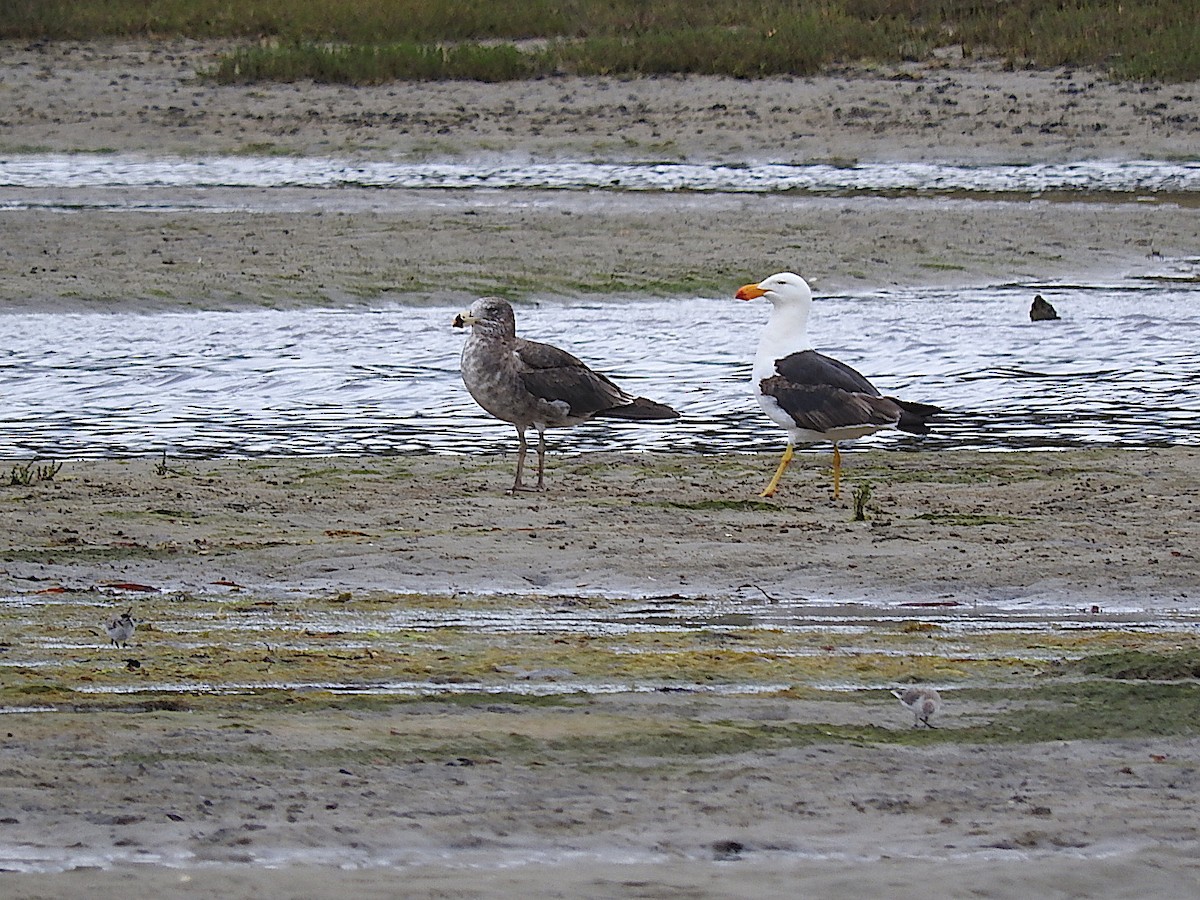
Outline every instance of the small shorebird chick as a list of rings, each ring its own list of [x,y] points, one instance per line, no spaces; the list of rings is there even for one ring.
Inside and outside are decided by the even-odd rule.
[[[929,728],[934,728],[929,719],[941,710],[941,702],[939,694],[932,688],[921,688],[911,687],[902,691],[898,690],[890,691],[903,705],[914,713],[914,727],[919,727],[922,723]]]
[[[112,643],[116,647],[124,647],[132,636],[135,629],[136,623],[131,614],[131,609],[108,620],[105,624],[105,630]]]

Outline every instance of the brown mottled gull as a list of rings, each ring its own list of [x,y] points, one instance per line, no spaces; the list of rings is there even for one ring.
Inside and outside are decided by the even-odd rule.
[[[461,373],[466,388],[478,404],[491,415],[516,426],[520,442],[513,491],[544,488],[545,429],[577,425],[597,416],[630,420],[668,420],[680,415],[670,407],[628,393],[569,353],[551,345],[516,337],[514,312],[507,301],[489,296],[475,301],[468,311],[455,317],[454,327],[471,326],[461,356]],[[528,488],[521,482],[527,448],[525,432],[532,425],[538,432],[538,478],[536,488]]]
[[[918,435],[930,431],[925,420],[941,411],[937,407],[883,396],[864,376],[849,366],[813,350],[805,331],[813,300],[809,286],[798,274],[778,273],[757,284],[744,285],[736,294],[737,299],[750,300],[765,297],[774,306],[769,321],[763,332],[755,359],[752,380],[758,401],[768,416],[788,432],[788,444],[775,474],[760,496],[772,497],[792,459],[794,444],[833,441],[833,497],[839,497],[841,464],[839,442],[862,437],[889,426]]]

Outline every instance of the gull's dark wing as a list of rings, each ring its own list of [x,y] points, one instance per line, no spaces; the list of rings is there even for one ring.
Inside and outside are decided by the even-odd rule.
[[[630,403],[634,398],[624,392],[605,376],[592,370],[572,354],[551,345],[518,338],[514,352],[519,362],[521,382],[532,395],[549,402],[564,402],[569,406],[571,415],[592,415],[598,412]]]
[[[891,399],[849,391],[829,385],[796,384],[779,375],[762,380],[760,387],[763,394],[773,398],[776,402],[800,428],[823,434],[838,428],[868,425],[880,427],[897,424],[901,415],[901,408]]]
[[[860,373],[846,364],[812,350],[791,354],[776,361],[775,365],[776,373],[796,386],[820,386],[839,389],[848,392],[879,396],[879,391]]]

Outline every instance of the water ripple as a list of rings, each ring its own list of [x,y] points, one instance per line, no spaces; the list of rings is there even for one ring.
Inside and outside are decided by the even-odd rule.
[[[457,362],[463,336],[449,326],[457,308],[392,304],[376,308],[162,312],[7,313],[0,316],[0,457],[210,456],[237,457],[512,449],[513,430],[480,411],[460,384]],[[1100,286],[1014,285],[975,289],[898,290],[817,298],[811,332],[818,347],[869,374],[881,391],[941,405],[947,412],[932,435],[920,439],[890,431],[857,442],[857,446],[999,449],[1115,446],[1200,445],[1200,350],[1200,285],[1150,282]],[[672,424],[589,423],[553,440],[575,451],[630,449],[694,452],[778,450],[783,434],[762,415],[748,393],[750,363],[767,308],[718,298],[681,298],[669,300],[560,301],[518,305],[521,333],[561,344],[636,392],[676,406],[684,419]],[[1058,322],[1030,323],[1026,310],[1035,290],[1050,300],[1064,317]]]
[[[496,162],[476,161],[456,163],[357,162],[336,159],[244,156],[167,159],[132,155],[30,154],[0,158],[0,187],[33,189],[128,188],[338,188],[347,187],[461,189],[484,188],[726,192],[771,192],[794,191],[847,194],[908,192],[951,193],[1135,192],[1176,194],[1200,191],[1200,162],[1098,160],[1067,163],[971,166],[933,163],[771,164],[728,165],[671,163]],[[137,198],[126,195],[113,202],[136,204]],[[21,208],[22,200],[8,200],[4,208]]]

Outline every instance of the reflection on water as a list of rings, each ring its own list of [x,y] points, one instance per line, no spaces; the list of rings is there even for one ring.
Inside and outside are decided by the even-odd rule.
[[[461,386],[457,363],[463,335],[449,326],[456,308],[394,305],[373,308],[217,311],[206,312],[12,313],[0,315],[0,457],[91,457],[139,455],[242,456],[475,451],[513,447],[513,429],[482,414]],[[818,298],[810,331],[817,347],[868,373],[882,391],[943,406],[948,412],[931,437],[919,439],[889,431],[858,442],[859,446],[1003,449],[1200,444],[1200,350],[1200,287],[1193,283],[1132,282],[1113,286],[1018,285],[977,289],[905,290]],[[571,450],[630,449],[718,452],[779,449],[784,436],[759,412],[748,391],[750,360],[768,308],[721,298],[520,304],[517,324],[525,336],[559,343],[634,391],[675,406],[684,418],[672,424],[593,423],[571,430]],[[1063,315],[1058,322],[1030,323],[1027,312],[1034,292],[1041,292]]]

